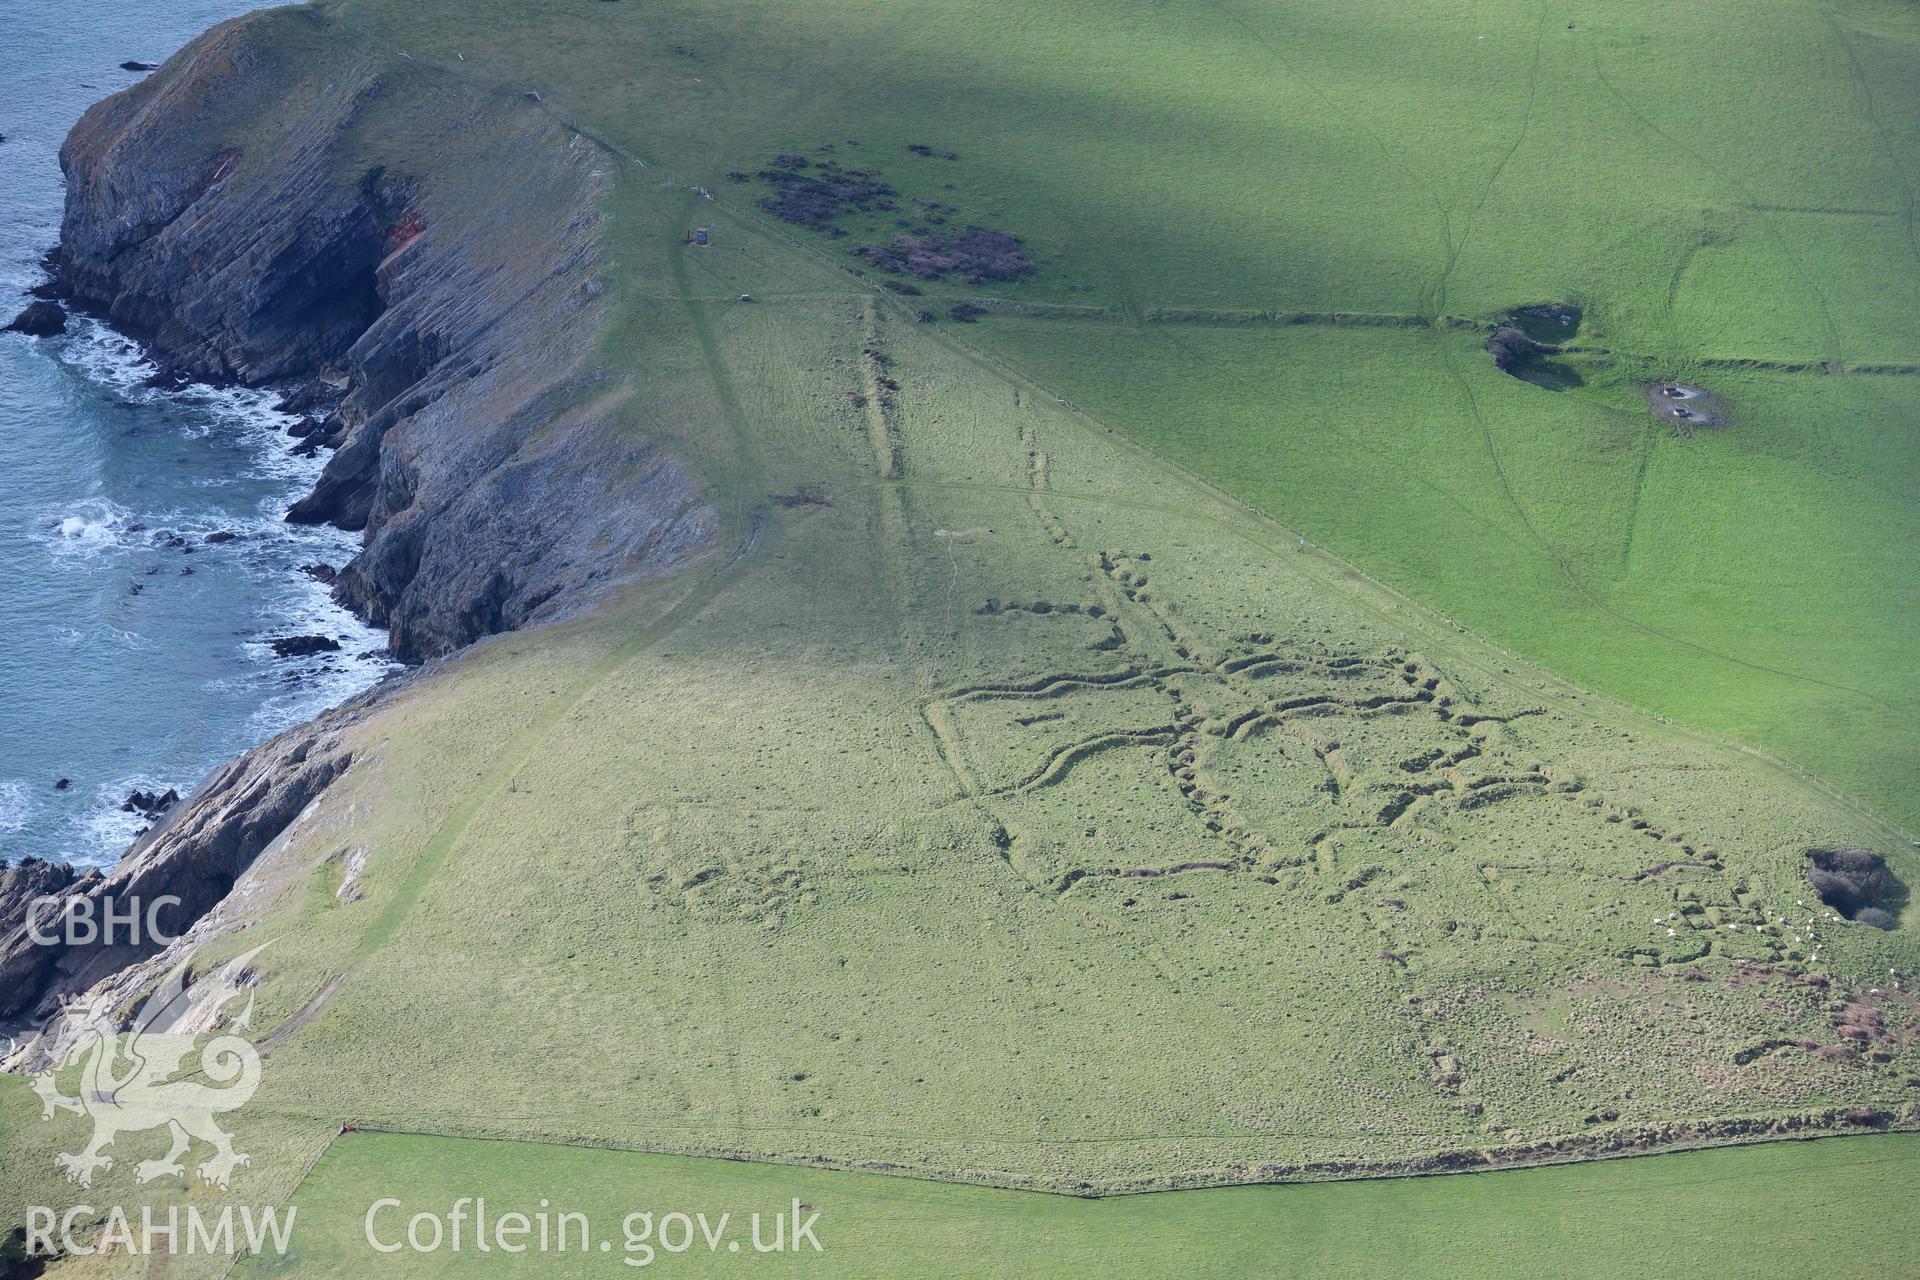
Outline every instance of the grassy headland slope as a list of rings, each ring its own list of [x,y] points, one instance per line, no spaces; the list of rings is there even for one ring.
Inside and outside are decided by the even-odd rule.
[[[1621,371],[1669,350],[1633,300],[1670,213],[1648,144],[1607,123],[1575,72],[1671,51],[1632,39],[1636,10],[1491,18],[1467,8],[1216,8],[854,5],[394,4],[358,0],[250,19],[249,40],[302,42],[316,79],[372,65],[426,122],[480,94],[501,119],[559,123],[608,181],[591,281],[607,312],[587,365],[621,426],[697,470],[722,535],[704,560],[585,617],[485,642],[336,731],[352,763],[201,927],[196,967],[258,946],[255,1026],[273,1037],[260,1092],[236,1128],[257,1154],[234,1194],[285,1195],[338,1124],[723,1154],[1081,1192],[1453,1169],[1913,1122],[1917,1008],[1887,975],[1920,965],[1914,930],[1828,919],[1805,879],[1810,850],[1870,847],[1911,883],[1915,859],[1888,823],[1765,761],[1628,710],[1504,649],[1522,647],[1719,732],[1762,721],[1828,727],[1776,746],[1885,801],[1912,755],[1910,674],[1895,661],[1908,445],[1875,419],[1844,466],[1802,447],[1833,399],[1898,418],[1905,377],[1706,366],[1709,344],[1659,373],[1697,377],[1739,410],[1732,430],[1671,439]],[[768,217],[758,174],[780,152],[872,167],[900,193],[1021,236],[1041,271],[1013,287],[1030,311],[966,326],[915,317],[983,290],[951,282],[897,295],[837,240]],[[1690,605],[1740,634],[1710,644],[1766,667],[1761,604],[1721,607],[1708,593],[1770,563],[1753,530],[1786,538],[1801,474],[1821,477],[1842,542],[1792,581],[1861,610],[1842,627],[1797,604],[1782,621],[1851,654],[1862,695],[1758,672],[1606,616],[1572,549],[1603,547],[1649,611]],[[1494,372],[1476,330],[1426,320],[1573,300],[1612,354],[1583,353],[1581,389],[1555,392]],[[83,1130],[66,1116],[5,1130],[6,1199],[65,1195],[45,1157]],[[1570,154],[1588,182],[1642,183],[1596,211],[1559,178],[1493,232],[1505,174]],[[1415,596],[1400,595],[1233,499],[1267,505]],[[1401,314],[1404,324],[1275,323],[1293,311]],[[1645,455],[1629,504],[1605,432]],[[1889,355],[1842,325],[1838,362]]]
[[[851,138],[895,185],[1022,236],[1042,271],[1027,281],[931,288],[936,302],[985,293],[1045,310],[1046,320],[985,324],[971,337],[1047,387],[1444,613],[1609,695],[1791,759],[1912,828],[1920,817],[1920,702],[1911,650],[1919,351],[1920,242],[1914,237],[1920,24],[1910,6],[1878,0],[1829,4],[1553,4],[1492,11],[1479,4],[1194,5],[907,4],[468,4],[458,13],[364,1],[341,6],[393,49],[515,82],[671,174],[752,206],[722,175]],[[1581,307],[1577,389],[1555,391],[1498,376],[1478,349],[1480,334],[1434,327],[1443,316],[1487,322],[1537,302]],[[1694,379],[1732,404],[1731,429],[1678,438],[1644,410],[1638,386],[1653,378]],[[1336,313],[1403,322],[1404,331],[1289,322]]]

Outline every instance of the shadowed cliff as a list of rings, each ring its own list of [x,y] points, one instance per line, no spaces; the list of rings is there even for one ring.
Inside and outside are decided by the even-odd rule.
[[[441,655],[482,636],[562,615],[608,584],[670,569],[708,542],[713,524],[681,465],[613,421],[624,387],[582,371],[604,321],[598,284],[595,199],[612,179],[608,157],[522,97],[478,91],[427,68],[384,69],[310,10],[257,13],[210,30],[143,83],[89,110],[61,151],[69,186],[59,259],[74,296],[150,343],[159,359],[193,378],[294,385],[293,403],[326,413],[324,437],[339,445],[316,489],[289,518],[365,531],[365,550],[340,575],[340,597],[392,633],[392,651],[409,662]]]
[[[143,82],[89,109],[61,150],[69,188],[57,261],[72,297],[145,341],[170,375],[286,387],[290,405],[321,419],[317,434],[338,446],[315,489],[288,518],[364,531],[364,550],[340,572],[336,594],[390,633],[393,653],[410,662],[440,657],[487,635],[567,616],[619,584],[672,571],[710,543],[716,522],[684,465],[618,420],[628,383],[588,365],[604,324],[595,201],[613,179],[609,158],[520,95],[480,91],[433,70],[374,58],[310,9],[261,11],[211,29]],[[336,732],[361,714],[353,705],[289,732],[221,768],[109,873],[75,879],[62,867],[13,876],[0,897],[0,1018],[49,1015],[59,994],[83,989],[157,949],[153,946],[40,945],[26,935],[25,903],[39,892],[122,900],[170,893],[182,899],[164,925],[178,933],[216,906],[248,866],[352,762]]]

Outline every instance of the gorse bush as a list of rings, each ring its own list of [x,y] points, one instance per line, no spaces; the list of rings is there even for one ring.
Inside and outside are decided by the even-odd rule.
[[[1880,854],[1856,847],[1811,852],[1808,880],[1821,901],[1849,919],[1884,929],[1896,927],[1898,910],[1907,901],[1908,889],[1891,871]]]

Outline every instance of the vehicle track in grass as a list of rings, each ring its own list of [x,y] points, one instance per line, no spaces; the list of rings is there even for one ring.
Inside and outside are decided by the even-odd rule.
[[[1458,242],[1450,246],[1443,268],[1431,291],[1432,311],[1435,317],[1444,314],[1450,279],[1495,186],[1530,132],[1537,100],[1547,18],[1546,3],[1541,0],[1534,48],[1529,75],[1528,93],[1519,128],[1513,142],[1495,165],[1474,206],[1465,217]]]
[[[1286,551],[1298,535],[1280,521],[1180,469],[1146,447],[1120,434],[1117,443],[1183,476],[1228,511],[1215,516],[1194,506],[1133,500],[1106,495],[1052,491],[1049,496],[1068,502],[1198,521],[1264,553],[1277,556]],[[1806,770],[1765,751],[1681,725],[1608,695],[1598,695],[1569,679],[1541,668],[1544,682],[1527,684],[1530,692],[1556,698],[1599,696],[1643,719],[1660,721],[1663,730],[1691,741],[1729,747],[1788,776],[1875,827],[1903,840],[1914,838],[1904,827]],[[1405,629],[1411,617],[1423,620],[1425,627],[1463,633],[1465,629],[1426,605],[1316,546],[1310,552],[1349,580],[1353,600],[1386,623]],[[919,488],[1016,494],[1030,493],[1025,486],[979,481],[944,481],[923,478],[891,482]],[[1449,656],[1499,683],[1511,683],[1482,660],[1446,645]],[[1903,717],[1909,715],[1865,692],[1842,688]],[[1106,438],[1119,434],[1087,418],[1088,428]],[[1594,708],[1582,703],[1582,714],[1593,714]],[[999,370],[989,358],[982,363]],[[1271,525],[1270,535],[1257,531]],[[1688,641],[1674,642],[1692,648]],[[1431,645],[1436,636],[1422,641]]]
[[[1845,30],[1841,17],[1832,5],[1822,4],[1820,9],[1837,42],[1845,54],[1852,73],[1862,93],[1868,121],[1882,151],[1899,177],[1904,198],[1904,229],[1909,252],[1920,268],[1920,235],[1916,231],[1916,192],[1909,169],[1894,146],[1890,135],[1879,115],[1871,83]]]
[[[1478,429],[1503,494],[1522,523],[1526,535],[1562,579],[1587,605],[1643,634],[1740,667],[1856,696],[1899,717],[1913,715],[1863,689],[1759,663],[1660,630],[1608,605],[1579,579],[1536,525],[1519,500],[1501,460],[1495,441],[1465,375],[1458,368],[1442,327],[1434,325],[1435,345],[1445,370],[1462,390],[1469,413]],[[1480,523],[1499,530],[1481,513],[1431,482],[1421,481],[1421,486]],[[1355,447],[1386,460],[1391,456],[1335,427],[1328,430]],[[1222,373],[1253,391],[1252,383],[1235,368]],[[1153,456],[1191,480],[1196,477],[1154,452]],[[1202,354],[1173,338],[1176,346],[1197,361]]]
[[[630,662],[648,652],[708,604],[739,577],[740,569],[767,540],[769,516],[754,505],[762,485],[750,448],[751,435],[705,311],[708,303],[689,289],[683,260],[668,254],[676,296],[685,307],[717,405],[733,441],[735,473],[723,496],[729,501],[728,522],[737,547],[727,562],[703,575],[653,622],[643,625],[536,715],[440,824],[419,851],[392,898],[364,932],[351,966],[363,965],[391,940],[424,896],[429,884],[478,816],[500,795],[545,739],[596,690]],[[1442,351],[1447,371],[1461,387],[1503,490],[1531,539],[1580,598],[1606,616],[1648,636],[1744,668],[1854,696],[1903,719],[1911,715],[1865,690],[1748,660],[1659,630],[1607,605],[1586,588],[1546,540],[1516,496],[1467,379],[1454,364],[1451,351]],[[1242,511],[1258,511],[1074,408],[1068,415],[1111,442],[1117,435],[1138,453]],[[1251,536],[1233,521],[1199,513],[1192,508],[1054,491],[1048,497],[1067,502],[1103,502],[1110,506],[1208,520],[1247,540]],[[615,142],[542,105],[543,111],[620,159],[674,180],[672,175]],[[932,337],[1000,375],[1047,393],[971,344],[943,331]],[[903,488],[932,483],[941,487],[1032,494],[1032,486],[929,482],[881,476],[875,484]],[[824,252],[766,225],[766,220],[730,207],[729,202],[714,199],[709,202],[821,260],[831,261]],[[1605,77],[1596,51],[1595,76],[1648,129],[1692,154],[1635,109]],[[898,310],[902,304],[871,286],[849,291],[867,294],[868,304]],[[1484,524],[1486,518],[1429,483],[1426,488]],[[1821,790],[1885,826],[1886,820],[1827,787]],[[1839,340],[1823,295],[1814,288],[1837,352]],[[1228,10],[1220,12],[1271,51],[1273,47]],[[1380,585],[1341,561],[1341,567],[1376,586]],[[1444,218],[1447,210],[1430,187],[1426,188]],[[1742,184],[1721,174],[1721,178],[1753,197]],[[1366,449],[1365,443],[1338,433],[1356,447]],[[1301,80],[1332,107],[1323,91]],[[1741,748],[1752,756],[1773,761],[1763,753]],[[1139,319],[1139,308],[1129,306],[1129,317]],[[1383,141],[1374,141],[1394,160]],[[1811,287],[1794,262],[1795,273]]]
[[[1618,576],[1624,579],[1629,569],[1647,477],[1657,445],[1657,432],[1661,429],[1658,421],[1650,421],[1644,425],[1638,459],[1635,468],[1630,499],[1618,565]]]
[[[1599,44],[1593,44],[1593,71],[1595,79],[1626,115],[1644,129],[1689,158],[1698,168],[1739,193],[1748,205],[1761,203],[1757,194],[1741,178],[1716,164],[1703,152],[1677,137],[1646,114],[1606,76]],[[1845,348],[1828,298],[1783,239],[1767,220],[1761,219],[1759,224],[1786,267],[1815,302],[1827,334],[1828,344],[1827,363],[1835,369],[1846,365]]]
[[[1282,69],[1288,77],[1305,88],[1316,97],[1336,116],[1353,124],[1368,137],[1389,164],[1430,200],[1440,219],[1442,253],[1450,260],[1455,250],[1449,209],[1436,188],[1420,176],[1409,163],[1398,156],[1379,132],[1342,109],[1331,94],[1297,68],[1276,43],[1269,39],[1244,17],[1228,7],[1224,0],[1210,0],[1210,6],[1225,20],[1240,30],[1245,37],[1261,47]],[[1429,291],[1423,287],[1416,300],[1415,310],[1424,314],[1431,309]]]
[[[717,495],[728,503],[727,519],[734,536],[734,550],[721,564],[695,576],[685,591],[656,618],[638,628],[543,707],[528,726],[515,735],[473,788],[467,790],[415,855],[394,894],[362,934],[348,969],[360,968],[392,939],[422,900],[429,885],[480,813],[510,788],[513,779],[568,716],[631,662],[651,651],[736,582],[756,554],[779,540],[778,521],[756,504],[762,481],[739,400],[700,303],[690,300],[683,259],[669,253],[672,276],[681,293],[714,399],[734,446],[730,492]]]
[[[1544,552],[1555,570],[1585,602],[1609,617],[1645,635],[1743,668],[1855,696],[1902,718],[1910,714],[1864,689],[1749,660],[1663,631],[1610,607],[1592,593],[1548,543],[1517,499],[1486,424],[1462,374],[1447,360],[1447,371],[1465,390],[1469,408],[1478,424],[1501,486],[1532,541]],[[1749,204],[1759,203],[1756,195],[1742,180],[1714,164],[1648,117],[1606,76],[1600,49],[1595,43],[1592,62],[1595,80],[1637,124],[1696,161],[1702,168],[1741,193]],[[1343,118],[1347,116],[1327,92],[1296,69],[1278,47],[1245,18],[1218,0],[1211,5],[1219,15],[1266,51],[1287,74]],[[1826,297],[1770,227],[1766,230],[1790,269],[1819,307],[1830,340],[1830,369],[1845,369],[1844,349]],[[1355,125],[1368,136],[1390,164],[1430,198],[1442,221],[1443,239],[1450,255],[1455,255],[1450,213],[1437,191],[1399,158],[1378,133],[1356,119]],[[618,157],[662,175],[668,181],[687,185],[685,180],[543,102],[539,109]],[[753,210],[743,209],[716,195],[708,203],[839,270],[845,267],[815,245],[807,245]],[[1529,102],[1536,97],[1547,10],[1541,6]],[[1481,204],[1513,154],[1523,143],[1532,114],[1530,109],[1521,131],[1484,190]],[[1421,482],[1428,490],[1479,523],[1486,523],[1486,518],[1432,484]],[[1124,322],[1143,325],[1151,312],[1127,298],[1122,298]],[[941,332],[935,338],[980,360],[979,348]],[[853,288],[897,311],[900,302],[882,295],[877,285]],[[1199,479],[1151,450],[1143,450],[1161,464],[1172,468],[1190,480]],[[1871,372],[1913,373],[1907,365],[1872,368]],[[1005,377],[1012,371],[996,359],[984,361]],[[1361,449],[1367,445],[1336,430],[1343,440]],[[1100,422],[1093,425],[1111,436],[1113,429]],[[1911,233],[1912,189],[1909,183],[1909,229]],[[678,296],[690,297],[682,279]],[[712,358],[710,337],[702,349]],[[1836,37],[1845,45],[1844,35],[1836,29]],[[1850,44],[1846,46],[1848,57],[1854,57]],[[1182,345],[1181,350],[1192,356],[1192,350]]]
[[[1662,316],[1668,342],[1677,353],[1687,351],[1690,345],[1682,339],[1678,316],[1677,305],[1683,280],[1703,244],[1702,236],[1696,236],[1688,241],[1668,279],[1662,307]]]
[[[1521,502],[1500,459],[1497,445],[1468,380],[1455,366],[1451,352],[1443,350],[1441,358],[1462,391],[1505,496],[1545,556],[1570,588],[1587,604],[1608,617],[1643,634],[1742,668],[1852,695],[1903,719],[1914,717],[1867,690],[1746,659],[1685,638],[1643,622],[1611,606],[1588,587],[1543,534]]]
[[[1238,520],[1203,514],[1193,508],[1047,489],[1047,497],[1072,503],[1097,502],[1114,507],[1201,519],[1269,553],[1276,553],[1301,535],[1281,518],[1231,494],[1055,394],[1013,366],[950,330],[935,328],[929,338],[1037,399],[1056,403],[1071,423],[1090,435],[1177,476],[1234,513],[1252,516],[1256,524],[1270,524],[1283,535],[1278,541],[1260,537]],[[1630,708],[1645,718],[1661,720],[1693,740],[1733,747],[1742,754],[1780,770],[1877,827],[1909,840],[1913,836],[1896,822],[1807,771],[1765,751],[1698,731],[1680,728],[1649,710]],[[1905,720],[1915,716],[1867,691],[1765,667],[1677,637],[1670,637],[1608,608],[1586,593],[1581,593],[1593,608],[1647,635],[1729,663],[1850,694]],[[734,217],[831,269],[844,270],[843,263],[755,211],[729,207],[725,200],[717,200]],[[1364,582],[1400,606],[1458,631],[1459,625],[1318,546],[1313,552],[1337,566],[1342,573]],[[1029,495],[1037,492],[1032,486],[999,485],[988,482],[947,482],[917,478],[911,481],[888,481],[921,487],[972,489]],[[1422,487],[1459,510],[1463,516],[1509,537],[1509,533],[1431,482],[1417,481]],[[911,309],[875,283],[863,287],[882,307],[900,315]],[[1392,606],[1366,601],[1370,611],[1404,625]],[[1366,452],[1379,453],[1367,444],[1332,427],[1334,434]],[[1920,365],[1860,370],[1868,372],[1920,373]],[[1557,674],[1554,679],[1568,688],[1590,692]],[[1247,378],[1237,370],[1224,371],[1247,386]],[[1566,575],[1566,567],[1555,560],[1556,571]],[[1197,357],[1190,347],[1179,346],[1183,353]],[[1465,381],[1455,369],[1454,378]]]

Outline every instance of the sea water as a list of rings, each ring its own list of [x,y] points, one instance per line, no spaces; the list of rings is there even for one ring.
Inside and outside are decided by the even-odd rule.
[[[111,864],[146,822],[121,808],[130,791],[190,790],[214,765],[373,683],[389,670],[383,635],[353,620],[302,567],[342,564],[358,547],[357,535],[284,524],[283,511],[310,487],[326,457],[296,458],[272,392],[195,386],[166,391],[143,385],[152,369],[136,345],[96,320],[74,316],[62,338],[0,334],[0,860],[32,856],[87,865]],[[39,259],[56,239],[63,194],[56,156],[62,138],[87,105],[138,80],[121,61],[160,61],[200,30],[255,6],[243,0],[11,0],[0,42],[0,324],[26,304]],[[268,641],[297,633],[338,638],[341,651],[299,659],[276,659]]]

